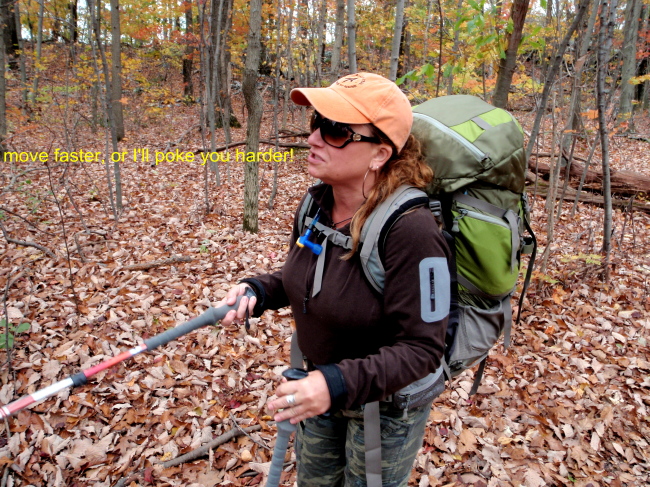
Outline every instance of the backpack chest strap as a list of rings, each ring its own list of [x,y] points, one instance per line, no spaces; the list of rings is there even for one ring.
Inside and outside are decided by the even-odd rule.
[[[325,238],[321,244],[322,250],[318,257],[314,276],[314,280],[312,290],[312,298],[320,292],[322,285],[322,281],[328,244],[328,242],[348,250],[352,249],[352,241],[351,237],[345,235],[338,231],[324,225],[317,221],[314,227],[316,231],[325,236]],[[313,220],[310,216],[305,219],[306,226],[311,225]]]

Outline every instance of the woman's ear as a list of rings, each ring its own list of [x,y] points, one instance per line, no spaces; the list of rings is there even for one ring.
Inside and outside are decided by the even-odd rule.
[[[382,144],[375,145],[375,150],[371,162],[370,167],[380,170],[383,166],[391,157],[393,153],[393,149],[390,145],[385,143],[380,143]]]

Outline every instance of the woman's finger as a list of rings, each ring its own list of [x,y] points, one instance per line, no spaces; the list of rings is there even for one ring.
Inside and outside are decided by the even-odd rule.
[[[320,371],[313,371],[304,379],[293,381],[284,382],[278,386],[276,393],[278,398],[268,403],[268,406],[271,411],[277,411],[273,418],[277,421],[282,421],[288,419],[294,424],[305,419],[324,413],[331,407],[331,399],[329,395],[329,391],[324,377]]]

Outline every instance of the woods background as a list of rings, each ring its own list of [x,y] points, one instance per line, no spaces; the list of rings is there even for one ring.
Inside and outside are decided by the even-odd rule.
[[[96,1],[0,0],[0,158],[0,291],[2,295],[0,401],[2,405],[99,362],[215,305],[237,279],[282,267],[297,202],[312,181],[304,168],[309,111],[288,101],[292,87],[325,86],[347,72],[374,71],[397,81],[414,104],[445,94],[473,94],[514,112],[526,131],[533,219],[542,252],[510,350],[494,349],[478,396],[468,397],[473,371],[461,374],[435,404],[411,485],[539,486],[552,485],[647,485],[650,474],[650,368],[647,339],[650,323],[649,203],[650,177],[650,4],[648,0],[510,1],[438,0],[352,1]],[[92,384],[63,393],[0,424],[0,487],[36,485],[258,485],[267,471],[275,430],[264,406],[288,360],[291,313],[267,312],[248,332],[239,328],[203,330],[100,375]],[[294,459],[287,457],[286,484],[295,479]],[[269,153],[269,157],[237,158],[239,153]]]

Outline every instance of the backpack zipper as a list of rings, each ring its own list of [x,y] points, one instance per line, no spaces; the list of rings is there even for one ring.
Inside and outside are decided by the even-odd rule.
[[[451,230],[452,233],[458,233],[459,231],[459,221],[466,216],[469,212],[468,210],[464,209],[459,209],[459,215],[454,217]]]
[[[428,116],[417,112],[413,113],[414,118],[420,118],[433,125],[438,129],[456,140],[469,150],[474,155],[478,162],[481,162],[490,157],[484,153],[464,137],[434,118]]]
[[[481,213],[469,210],[463,209],[459,210],[462,215],[458,220],[465,216],[486,222],[498,225],[510,230],[510,226],[502,220],[496,217],[491,216]]]

